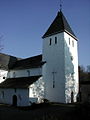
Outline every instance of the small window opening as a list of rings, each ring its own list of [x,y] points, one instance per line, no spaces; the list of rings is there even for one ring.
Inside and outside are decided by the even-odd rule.
[[[13,76],[15,79],[16,75],[15,72],[13,72]]]
[[[55,88],[55,81],[53,81],[53,88]]]
[[[57,44],[57,37],[55,37],[55,44]]]
[[[69,46],[70,44],[70,37],[69,39]]]
[[[2,78],[5,79],[5,77]]]
[[[72,41],[72,47],[74,47],[74,41]]]
[[[72,90],[71,95],[71,103],[75,102],[74,101],[74,94]]]
[[[30,70],[27,70],[28,76],[29,78],[30,74]]]
[[[71,56],[71,60],[73,61],[73,56]]]
[[[50,37],[50,41],[49,45],[51,45],[51,43],[52,39]]]

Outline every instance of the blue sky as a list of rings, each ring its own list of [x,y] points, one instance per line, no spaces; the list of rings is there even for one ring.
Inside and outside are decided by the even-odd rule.
[[[59,9],[60,0],[0,0],[0,35],[3,35],[3,39],[2,43],[4,46],[4,48],[2,52],[10,55],[18,57],[25,58],[40,54],[42,53],[42,37],[45,32],[56,16]],[[63,5],[62,10],[64,15],[67,19],[68,22],[73,30],[75,34],[78,38],[79,39],[78,43],[79,57],[79,64],[85,66],[90,65],[90,19],[90,0],[61,0],[63,1]]]

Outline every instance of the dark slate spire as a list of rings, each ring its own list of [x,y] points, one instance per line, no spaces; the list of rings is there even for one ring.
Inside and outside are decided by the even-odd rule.
[[[75,35],[67,21],[62,12],[61,10],[60,13],[59,11],[55,19],[46,32],[43,36],[43,38],[56,34],[62,32],[66,32],[70,35],[76,39],[77,39]]]

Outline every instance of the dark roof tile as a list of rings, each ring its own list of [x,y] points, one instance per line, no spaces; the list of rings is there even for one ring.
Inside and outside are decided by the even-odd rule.
[[[24,59],[17,61],[16,62],[12,68],[13,69],[21,69],[32,68],[41,67],[42,63],[43,65],[42,59],[42,55],[37,55],[39,56],[36,56]]]
[[[43,38],[50,36],[57,33],[64,32],[65,31],[66,32],[76,39],[77,39],[75,35],[67,21],[62,12],[61,11],[59,12],[58,13],[55,19],[46,32],[43,36]]]
[[[25,77],[15,78],[9,78],[4,81],[5,82],[0,83],[0,88],[27,88],[32,84],[38,80],[41,76],[40,75],[38,76]]]
[[[13,56],[8,55],[1,53],[0,54],[0,69],[7,70],[11,68],[15,63],[18,59],[19,60],[20,59]]]

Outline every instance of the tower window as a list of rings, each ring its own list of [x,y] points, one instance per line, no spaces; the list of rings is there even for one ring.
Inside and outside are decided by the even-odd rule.
[[[53,71],[52,73],[53,77],[53,88],[55,88],[55,74],[58,73]]]
[[[74,41],[72,41],[72,47],[74,47]]]
[[[73,61],[73,56],[71,56],[71,60]]]
[[[69,39],[69,46],[70,44],[70,37]]]
[[[52,39],[50,37],[49,45],[51,45]]]
[[[55,81],[53,81],[53,88],[55,88]]]
[[[57,37],[55,37],[55,44],[57,44]]]

